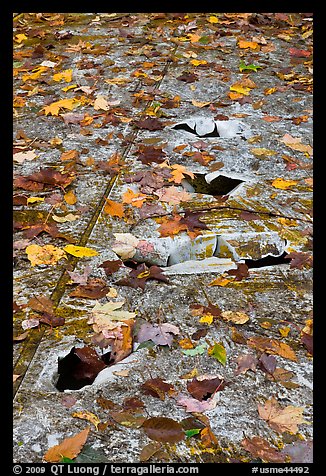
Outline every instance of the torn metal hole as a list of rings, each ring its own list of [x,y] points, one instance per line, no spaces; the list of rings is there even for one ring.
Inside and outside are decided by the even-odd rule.
[[[245,140],[248,136],[249,128],[241,122],[236,120],[216,121],[212,118],[202,117],[198,117],[189,118],[171,127],[173,129],[186,132],[202,138],[216,137],[225,138],[240,137]]]
[[[189,191],[214,196],[222,196],[227,195],[233,191],[244,181],[226,176],[221,174],[214,178],[209,182],[208,182],[206,174],[193,174],[196,176],[192,179],[188,179],[183,182],[187,182],[191,186],[192,190],[186,185],[185,188]]]
[[[258,268],[272,266],[284,264],[289,264],[289,260],[284,258],[287,256],[287,252],[283,252],[282,254],[278,256],[268,255],[262,258],[258,259],[245,259],[244,261],[246,265],[247,265],[249,269],[254,268]]]
[[[54,377],[54,385],[58,391],[62,392],[65,390],[78,390],[93,383],[98,373],[106,367],[107,367],[107,357],[104,359],[99,356],[95,350],[88,347],[81,348],[77,348],[74,346],[67,355],[61,358],[58,358],[58,368],[57,373]]]

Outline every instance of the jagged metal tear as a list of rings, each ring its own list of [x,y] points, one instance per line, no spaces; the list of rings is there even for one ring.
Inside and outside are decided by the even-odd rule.
[[[198,116],[198,117],[189,118],[173,126],[172,129],[181,130],[195,135],[202,138],[209,137],[213,137],[230,138],[239,136],[245,140],[248,136],[249,128],[241,122],[236,120],[216,121],[212,118]]]

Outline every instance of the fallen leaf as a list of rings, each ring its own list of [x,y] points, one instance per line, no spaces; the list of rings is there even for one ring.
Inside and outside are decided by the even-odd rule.
[[[34,159],[38,156],[35,154],[35,150],[33,148],[33,150],[25,152],[18,152],[14,154],[13,153],[13,158],[14,162],[22,163],[26,160],[28,160],[29,161]]]
[[[298,361],[294,351],[289,345],[279,341],[275,339],[269,339],[271,338],[256,336],[258,337],[250,337],[247,342],[250,347],[254,347],[258,350],[266,353],[275,355],[275,354],[293,361]]]
[[[207,377],[198,377],[187,383],[187,389],[190,394],[196,399],[200,401],[210,399],[214,393],[224,388],[223,384],[224,380],[218,377],[213,376],[209,378]]]
[[[309,145],[305,145],[301,143],[302,139],[293,137],[290,134],[286,133],[282,138],[280,141],[284,143],[287,146],[294,150],[309,153],[307,154],[312,155],[313,151],[312,147]]]
[[[86,285],[87,283],[88,277],[90,274],[92,270],[93,269],[89,266],[86,266],[82,274],[75,272],[67,271],[73,283],[82,285]]]
[[[188,201],[191,199],[191,195],[187,192],[184,190],[180,190],[176,187],[175,186],[172,186],[168,187],[162,187],[162,188],[155,191],[154,193],[158,196],[160,201],[166,202],[170,205],[175,205],[180,203],[181,202]]]
[[[78,101],[74,98],[70,98],[70,99],[66,98],[52,103],[50,105],[46,106],[43,108],[45,115],[49,115],[50,114],[54,116],[58,116],[61,109],[65,109],[72,110],[80,105],[80,102]]]
[[[235,281],[240,281],[245,278],[249,277],[249,272],[248,267],[246,264],[242,263],[237,263],[237,269],[232,269],[227,271],[227,274],[233,276],[235,276]]]
[[[256,367],[258,363],[258,360],[256,356],[248,354],[244,354],[239,356],[236,360],[237,364],[237,368],[234,373],[238,375],[242,373],[246,373],[248,369],[249,370],[256,372]]]
[[[285,256],[285,259],[287,259],[291,260],[290,264],[290,268],[295,268],[300,269],[312,267],[313,263],[313,258],[311,253],[307,252],[291,252]]]
[[[215,393],[212,397],[206,400],[200,401],[194,398],[185,396],[184,395],[180,395],[177,400],[177,404],[179,405],[186,406],[185,411],[188,412],[195,413],[193,412],[203,413],[206,411],[212,410],[216,407],[218,400],[217,393]]]
[[[289,48],[289,52],[291,56],[298,57],[307,57],[311,56],[311,51],[304,50],[295,48]]]
[[[140,240],[136,238],[136,237],[129,233],[114,233],[115,241],[111,247],[114,252],[124,260],[131,258],[135,255],[137,246]]]
[[[44,168],[28,176],[19,176],[14,179],[14,186],[19,188],[23,188],[24,190],[39,191],[43,190],[45,186],[48,187],[65,187],[69,185],[75,178],[75,175],[66,173],[62,174],[49,167],[48,168]]]
[[[142,193],[136,193],[131,189],[129,189],[123,194],[122,199],[123,203],[131,204],[133,206],[138,208],[142,207],[147,198],[151,198],[150,196]]]
[[[123,264],[124,263],[120,260],[106,260],[108,261],[104,261],[99,267],[104,269],[106,275],[109,276],[110,276],[118,270]]]
[[[77,150],[73,149],[74,150],[69,150],[62,153],[60,159],[60,160],[64,161],[75,160],[79,158],[79,153]]]
[[[238,44],[239,48],[245,49],[247,48],[254,49],[254,50],[258,48],[259,47],[258,43],[250,41],[242,40],[238,40]]]
[[[149,268],[143,263],[138,265],[136,269],[131,270],[127,278],[123,278],[118,281],[117,284],[125,286],[129,286],[135,288],[139,287],[144,290],[146,281],[150,279],[153,279],[167,283],[169,283],[168,278],[161,272],[163,271],[160,267],[156,266],[150,266]]]
[[[210,102],[203,101],[205,102],[194,100],[196,99],[192,99],[191,101],[194,106],[197,107],[201,108],[207,106],[212,103],[209,101]]]
[[[238,311],[223,311],[221,314],[222,318],[229,322],[231,322],[235,324],[243,324],[249,321],[249,317],[246,313]]]
[[[266,400],[265,404],[263,405],[258,404],[258,409],[259,415],[262,419],[266,420],[270,427],[279,433],[289,432],[294,433],[298,433],[298,425],[304,423],[308,423],[303,419],[302,414],[305,408],[299,407],[289,406],[282,408],[273,396],[270,400]]]
[[[273,150],[268,149],[264,148],[251,148],[250,150],[252,154],[253,154],[259,157],[262,156],[271,156],[276,154],[277,153]]]
[[[155,378],[153,379],[149,379],[141,385],[141,388],[144,393],[160,399],[163,401],[165,400],[166,393],[170,394],[173,389],[173,385],[170,384],[166,382],[160,378]]]
[[[57,82],[61,81],[70,82],[72,81],[73,70],[72,69],[68,69],[61,72],[57,73],[52,76],[52,79]]]
[[[27,204],[30,204],[42,202],[45,200],[43,197],[28,197],[27,200]]]
[[[209,356],[214,358],[219,361],[222,365],[225,365],[226,364],[227,356],[225,347],[220,343],[215,343],[214,346],[209,347],[208,350],[208,354]]]
[[[189,356],[201,355],[205,353],[207,349],[207,344],[205,343],[198,345],[194,348],[190,349],[182,349],[182,353]]]
[[[227,279],[221,276],[219,276],[208,284],[208,286],[220,286],[224,287],[225,286],[232,281],[229,279]]]
[[[61,259],[65,257],[65,254],[63,250],[59,248],[52,245],[46,245],[42,246],[33,244],[26,247],[25,251],[29,260],[30,260],[32,266],[41,265],[54,265]]]
[[[170,182],[174,181],[173,182],[178,184],[182,183],[181,182],[185,177],[187,175],[193,179],[195,178],[194,174],[183,166],[178,164],[176,164],[171,166],[172,171],[171,173],[172,177],[167,180]]]
[[[19,377],[23,376],[20,374],[13,374],[13,384]]]
[[[166,442],[172,444],[177,443],[185,438],[185,434],[180,423],[170,418],[162,417],[153,417],[148,419],[142,424],[142,428],[148,437],[153,440],[161,442]]]
[[[218,441],[216,437],[212,431],[209,427],[206,427],[200,431],[201,444],[206,448],[211,448],[218,447]]]
[[[87,420],[95,426],[96,430],[98,430],[98,425],[101,423],[99,419],[95,414],[91,412],[86,410],[87,411],[73,412],[71,416],[74,417]]]
[[[298,182],[294,180],[287,180],[282,178],[278,178],[274,180],[273,179],[272,186],[275,188],[279,189],[286,190],[291,187],[297,184]]]
[[[142,415],[134,415],[132,412],[128,411],[110,411],[110,416],[118,423],[128,428],[139,428],[142,426],[146,419],[146,417]]]
[[[70,191],[64,194],[64,199],[68,205],[73,205],[77,202],[77,198],[73,191],[74,190],[70,190]]]
[[[52,215],[52,219],[57,222],[59,223],[63,223],[70,222],[77,220],[79,217],[79,215],[76,215],[72,213],[68,213],[67,215],[63,216],[58,216],[54,214]]]
[[[100,332],[105,333],[110,331],[113,329],[128,325],[123,321],[128,321],[133,319],[136,317],[136,313],[127,311],[119,310],[124,304],[124,301],[116,302],[110,301],[102,305],[98,301],[94,306],[91,311],[90,316],[87,322],[88,324],[92,324],[95,332]]]
[[[160,450],[162,449],[162,445],[158,442],[151,442],[143,447],[140,453],[140,460],[141,462],[145,462],[149,460],[152,456]]]
[[[161,345],[165,345],[172,346],[173,336],[178,335],[180,332],[178,327],[169,323],[157,324],[144,323],[140,328],[136,337],[137,342],[141,343],[146,341],[151,340],[156,344]]]
[[[146,117],[145,119],[139,120],[135,122],[135,124],[138,128],[145,129],[152,131],[157,130],[161,130],[165,127],[164,124],[157,119],[156,118]]]
[[[246,438],[241,441],[241,444],[246,451],[250,452],[255,459],[259,458],[265,462],[274,463],[281,463],[286,461],[285,455],[280,453],[277,449],[273,447],[264,439],[260,437],[254,437],[250,438]]]
[[[109,290],[109,288],[103,280],[99,278],[94,278],[89,280],[87,284],[81,284],[74,290],[68,295],[71,297],[78,297],[90,299],[100,299],[106,296]]]
[[[104,212],[105,213],[111,216],[117,216],[121,218],[123,217],[125,212],[123,204],[114,201],[109,199],[106,199],[106,203],[103,210]]]
[[[192,83],[198,80],[198,76],[196,74],[187,72],[182,72],[184,73],[176,78],[176,79],[187,83]]]
[[[89,428],[87,428],[82,431],[76,435],[72,437],[64,439],[60,444],[52,447],[45,453],[44,458],[45,462],[51,462],[53,463],[60,462],[63,456],[73,459],[79,454],[87,439],[89,431]]]
[[[110,108],[109,104],[106,98],[102,95],[98,95],[94,103],[94,109],[97,110],[101,110],[108,111]]]
[[[138,155],[137,159],[141,161],[144,164],[149,164],[153,162],[160,164],[160,163],[164,162],[166,155],[166,154],[162,149],[161,147],[151,146],[152,145],[148,146],[141,144],[136,152]],[[141,173],[142,175],[143,177],[143,173]]]
[[[68,245],[64,247],[64,251],[67,253],[77,257],[90,257],[98,255],[98,252],[95,250],[87,247],[72,245]]]

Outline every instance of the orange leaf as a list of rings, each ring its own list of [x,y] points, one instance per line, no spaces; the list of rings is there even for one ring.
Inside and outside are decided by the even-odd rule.
[[[121,218],[123,217],[124,213],[124,208],[123,204],[116,202],[112,200],[106,199],[106,204],[104,208],[104,212],[112,216],[117,216]]]
[[[61,461],[63,456],[71,459],[75,458],[80,452],[87,439],[89,431],[89,427],[72,437],[64,439],[61,443],[50,448],[49,449],[44,456],[45,461],[54,463]]]
[[[239,47],[244,49],[245,48],[257,49],[259,46],[257,42],[253,42],[244,40],[240,40],[239,39],[238,44]]]
[[[68,205],[74,205],[77,201],[77,199],[73,191],[71,190],[64,195],[64,199]]]
[[[135,193],[133,190],[129,189],[123,194],[122,199],[123,203],[132,204],[130,205],[134,206],[138,208],[141,208],[144,202],[147,198],[151,198],[149,196],[141,193]]]
[[[74,160],[78,158],[79,156],[79,152],[76,150],[71,150],[63,152],[60,158],[63,161]]]
[[[169,182],[174,182],[178,184],[182,183],[181,182],[185,177],[185,175],[187,175],[194,179],[194,174],[183,166],[178,164],[176,164],[171,166],[172,170],[173,169],[171,173],[172,177],[172,178],[169,179]]]

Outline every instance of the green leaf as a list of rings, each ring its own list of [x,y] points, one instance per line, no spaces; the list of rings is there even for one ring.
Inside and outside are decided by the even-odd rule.
[[[242,59],[240,62],[239,68],[240,72],[247,71],[253,71],[257,72],[257,69],[262,68],[261,66],[250,64],[251,65],[246,65],[244,61]]]
[[[186,437],[189,438],[199,433],[200,433],[201,429],[195,428],[197,429],[193,429],[185,430]]]
[[[182,351],[185,355],[194,356],[199,354],[203,354],[206,350],[207,348],[207,344],[205,343],[201,344],[203,345],[199,345],[192,349],[182,349]]]
[[[60,463],[75,463],[75,461],[67,457],[63,456],[60,461]]]
[[[214,358],[219,361],[223,366],[224,364],[225,366],[227,357],[226,354],[226,350],[222,344],[217,343],[216,342],[214,346],[209,348],[208,351],[209,356],[213,357]]]
[[[143,342],[137,347],[138,348],[134,351],[137,351],[143,348],[150,348],[150,349],[154,347],[156,344],[152,340],[148,340]]]
[[[107,462],[107,457],[103,450],[99,449],[100,448],[94,449],[89,445],[85,445],[82,451],[77,457],[74,462],[79,463],[93,464],[94,463],[102,463]]]
[[[210,37],[208,36],[202,36],[198,41],[199,43],[204,44],[208,44],[210,41]]]

